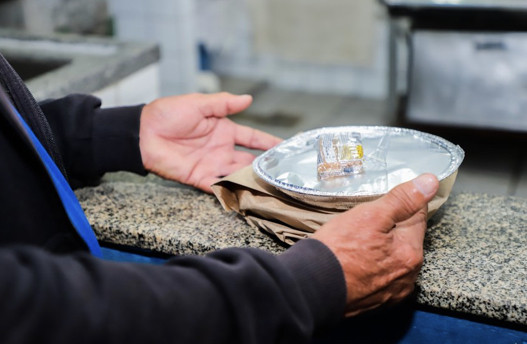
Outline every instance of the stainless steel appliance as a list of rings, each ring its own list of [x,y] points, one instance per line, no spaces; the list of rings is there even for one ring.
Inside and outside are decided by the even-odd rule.
[[[476,1],[464,0],[411,1],[383,0],[390,13],[390,97],[391,109],[405,122],[422,124],[527,132],[527,0]]]

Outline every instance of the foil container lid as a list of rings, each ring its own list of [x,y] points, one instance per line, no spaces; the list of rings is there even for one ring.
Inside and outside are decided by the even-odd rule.
[[[397,185],[412,179],[423,173],[433,173],[441,181],[455,173],[464,159],[464,152],[462,148],[438,136],[406,128],[375,126],[345,126],[341,127],[326,127],[300,133],[286,140],[257,157],[253,163],[253,169],[262,180],[295,199],[322,206],[326,203],[334,204],[339,202],[344,204],[342,208],[381,196]],[[357,132],[361,134],[364,153],[364,171],[360,174],[320,181],[317,176],[317,138],[322,134],[335,134]]]

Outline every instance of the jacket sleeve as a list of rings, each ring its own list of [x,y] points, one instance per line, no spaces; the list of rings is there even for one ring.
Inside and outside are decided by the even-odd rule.
[[[87,95],[74,94],[63,98],[41,102],[40,105],[51,127],[69,177],[81,181],[90,181],[100,178],[105,172],[118,171],[129,171],[144,175],[148,172],[143,168],[139,147],[139,128],[142,105],[101,109],[101,102],[98,98]]]
[[[255,249],[229,249],[217,251],[204,257],[184,256],[173,258],[164,265],[121,263],[100,260],[84,254],[72,256],[55,256],[33,248],[22,247],[0,250],[0,259],[2,307],[0,311],[0,343],[34,342],[71,343],[75,342],[164,343],[307,343],[314,332],[336,323],[342,318],[346,294],[343,274],[338,262],[330,250],[320,242],[312,239],[306,239],[296,244],[282,255],[277,256]]]

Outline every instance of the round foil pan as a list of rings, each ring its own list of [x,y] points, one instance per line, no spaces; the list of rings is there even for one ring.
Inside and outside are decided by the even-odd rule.
[[[345,207],[376,198],[384,194],[397,185],[412,179],[423,173],[433,173],[441,181],[455,173],[465,157],[462,148],[440,137],[411,129],[379,126],[344,126],[342,127],[326,127],[300,133],[286,140],[257,157],[253,163],[253,169],[258,176],[269,184],[288,195],[303,202],[324,206],[324,203],[343,203]],[[320,181],[317,176],[317,139],[320,134],[332,133],[357,132],[361,134],[364,153],[364,171],[360,174]]]

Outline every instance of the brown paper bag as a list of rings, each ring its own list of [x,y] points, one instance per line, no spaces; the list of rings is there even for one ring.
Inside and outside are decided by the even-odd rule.
[[[252,166],[248,166],[224,178],[212,186],[213,191],[225,210],[234,211],[243,216],[251,226],[262,229],[275,236],[284,243],[291,245],[299,239],[306,238],[334,216],[344,211],[337,209],[328,209],[326,204],[319,206],[315,204],[308,204],[292,198],[260,179],[253,171]],[[447,199],[454,183],[458,171],[440,182],[440,188],[433,200],[429,202],[429,210],[428,217],[432,216]]]

